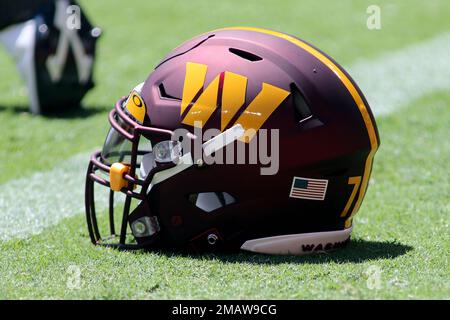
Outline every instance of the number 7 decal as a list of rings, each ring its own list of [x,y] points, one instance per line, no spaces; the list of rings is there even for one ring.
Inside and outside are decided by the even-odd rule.
[[[350,196],[340,216],[340,217],[344,217],[347,216],[349,210],[354,200],[360,185],[361,181],[361,176],[357,176],[353,177],[349,177],[348,182],[349,185],[353,185],[354,186]],[[348,220],[349,222],[353,215],[353,211],[352,213],[346,222],[346,228],[348,223]]]

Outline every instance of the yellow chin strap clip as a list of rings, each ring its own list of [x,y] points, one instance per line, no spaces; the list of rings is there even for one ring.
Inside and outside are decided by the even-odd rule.
[[[128,181],[125,180],[124,175],[128,173],[129,172],[129,168],[128,166],[121,163],[115,163],[111,166],[109,175],[110,177],[110,188],[114,191],[119,191],[123,188],[128,186]]]

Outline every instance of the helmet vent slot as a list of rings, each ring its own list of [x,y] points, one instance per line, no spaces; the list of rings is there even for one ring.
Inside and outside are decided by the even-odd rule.
[[[236,202],[236,199],[227,192],[204,192],[200,193],[191,194],[188,196],[188,200],[200,209],[206,212],[211,212],[218,209],[234,203]]]
[[[234,54],[242,58],[253,62],[262,60],[264,59],[256,55],[246,51],[234,48],[229,48],[229,51]]]
[[[158,87],[159,89],[161,99],[162,98],[171,99],[180,100],[181,102],[181,99],[177,97],[170,95],[167,93],[163,84],[164,83],[160,83]]]
[[[294,109],[296,120],[300,123],[310,119],[314,116],[313,115],[306,100],[304,96],[299,89],[293,82],[290,86],[294,104]]]

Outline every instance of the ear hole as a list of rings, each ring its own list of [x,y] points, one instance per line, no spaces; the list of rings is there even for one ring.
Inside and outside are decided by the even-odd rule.
[[[262,60],[263,58],[260,57],[256,55],[246,51],[234,48],[229,48],[229,51],[234,54],[242,58],[253,62]]]
[[[290,86],[294,104],[294,108],[295,116],[298,123],[303,122],[309,119],[313,116],[311,111],[305,98],[301,92],[298,88],[294,83],[291,83]]]
[[[201,192],[203,193],[189,194],[188,198],[190,202],[200,209],[206,212],[211,212],[218,209],[234,203],[236,202],[236,199],[227,192]]]

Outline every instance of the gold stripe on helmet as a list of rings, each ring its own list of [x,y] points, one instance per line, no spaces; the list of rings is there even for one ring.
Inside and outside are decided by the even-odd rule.
[[[352,82],[342,70],[332,61],[322,53],[310,45],[292,36],[276,31],[252,27],[231,27],[218,30],[234,30],[253,31],[278,37],[298,46],[312,55],[327,66],[339,79],[347,89],[353,98],[361,114],[367,130],[369,139],[370,141],[371,149],[366,159],[364,171],[362,178],[361,186],[355,206],[346,221],[346,227],[350,227],[352,219],[358,210],[360,206],[367,188],[372,168],[373,159],[378,147],[378,141],[376,135],[375,129],[366,106],[364,103],[362,98]]]

